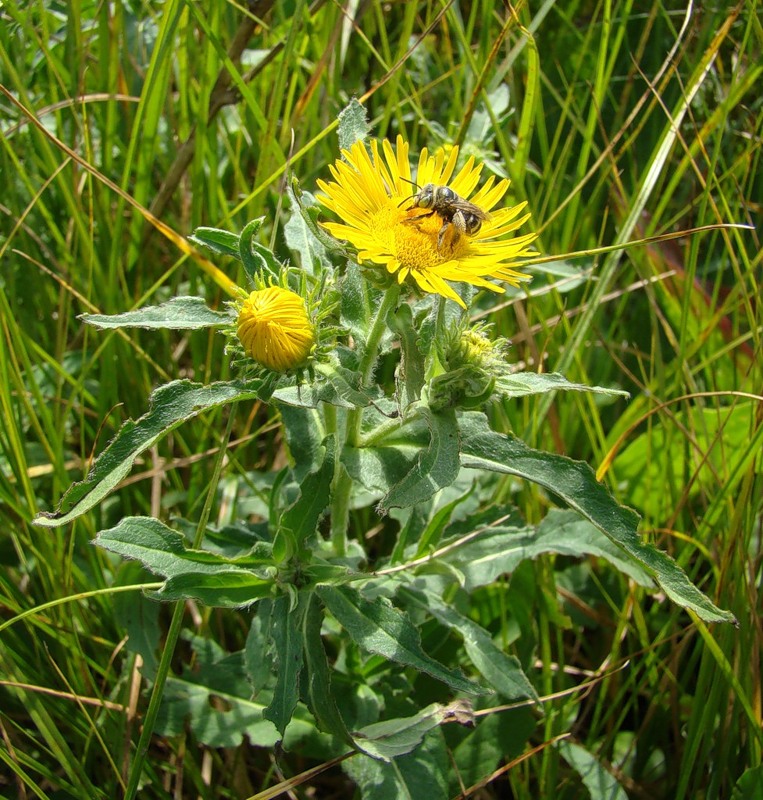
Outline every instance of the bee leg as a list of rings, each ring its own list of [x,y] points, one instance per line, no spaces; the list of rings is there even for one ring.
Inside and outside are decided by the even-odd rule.
[[[430,211],[424,214],[419,214],[414,217],[407,218],[402,221],[404,223],[416,223],[423,219],[427,218],[431,216],[436,212]]]
[[[452,226],[450,222],[446,220],[442,226],[438,234],[437,245],[438,250],[441,250],[444,239],[449,227]],[[456,230],[453,237],[451,242],[451,246],[454,244],[458,237],[458,231]]]
[[[457,210],[453,215],[452,222],[458,234],[463,234],[467,232],[466,218],[464,214],[461,210]]]
[[[466,233],[467,227],[465,217],[461,211],[457,210],[453,215],[452,220],[446,220],[439,232],[438,237],[438,250],[441,249],[444,238],[449,227],[452,226],[453,230],[450,243],[451,249],[458,242],[462,234]]]

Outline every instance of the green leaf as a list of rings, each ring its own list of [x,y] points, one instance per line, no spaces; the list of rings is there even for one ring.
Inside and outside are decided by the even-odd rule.
[[[562,741],[557,744],[558,751],[580,776],[592,800],[628,800],[628,795],[616,779],[599,761],[594,755],[580,745],[567,741]]]
[[[185,669],[182,676],[169,678],[166,684],[156,730],[158,734],[170,737],[178,736],[191,729],[199,742],[211,747],[236,747],[242,744],[244,735],[248,738],[249,744],[264,748],[273,748],[281,738],[272,722],[264,718],[263,713],[272,695],[272,691],[263,691],[255,700],[248,680],[242,650],[229,655],[211,640],[184,633],[194,652],[193,667]],[[284,749],[297,751],[300,756],[324,760],[338,755],[347,749],[343,744],[339,749],[332,738],[317,731],[313,721],[303,707],[298,705],[283,738]]]
[[[329,503],[331,486],[334,476],[335,454],[335,436],[331,435],[325,438],[323,443],[325,454],[321,465],[317,471],[308,474],[301,483],[299,498],[282,514],[275,537],[285,537],[292,543],[293,551],[288,554],[298,553],[305,548],[306,540],[316,533],[319,522]],[[287,553],[292,547],[287,547]],[[274,551],[276,546],[274,541]]]
[[[284,235],[287,247],[298,254],[301,268],[309,274],[316,275],[321,269],[332,269],[332,264],[327,254],[327,250],[321,240],[327,237],[325,231],[319,239],[319,230],[308,209],[318,209],[318,205],[313,195],[308,192],[300,191],[298,186],[293,183],[287,190],[291,201],[292,212],[284,227]],[[298,201],[296,192],[300,192]]]
[[[170,677],[166,683],[156,729],[157,734],[172,737],[182,734],[189,725],[200,742],[213,747],[234,747],[241,744],[243,736],[247,735],[260,746],[271,747],[277,743],[279,735],[272,723],[263,717],[264,705],[262,701],[251,701],[251,689],[245,677],[240,653],[225,655],[214,642],[188,635],[195,654],[194,667],[181,677]]]
[[[324,268],[332,267],[330,260],[322,256],[326,253],[330,253],[346,257],[349,255],[347,249],[317,223],[321,210],[313,195],[308,192],[303,192],[296,177],[292,176],[289,188],[289,196],[292,201],[295,212],[300,215],[302,223],[317,246],[316,253],[321,258],[321,262]]]
[[[760,788],[763,783],[763,765],[757,765],[746,770],[737,781],[732,791],[731,800],[760,800]]]
[[[158,388],[151,395],[149,412],[136,421],[128,420],[97,459],[84,481],[73,484],[64,495],[56,512],[39,514],[34,520],[35,524],[45,527],[58,527],[87,512],[109,494],[128,473],[134,460],[163,437],[182,423],[206,410],[229,403],[259,398],[263,384],[261,380],[222,382],[204,385],[180,379]]]
[[[279,388],[273,394],[273,399],[289,405],[306,408],[316,408],[321,402],[349,409],[368,406],[372,402],[370,397],[358,388],[359,375],[336,364],[322,364],[316,366],[317,375],[315,380],[307,384],[301,384]]]
[[[496,522],[480,519],[481,534],[459,547],[454,547],[439,559],[457,568],[464,577],[464,587],[468,592],[479,586],[491,585],[500,575],[512,573],[522,561],[537,558],[543,554],[552,553],[574,557],[593,556],[602,557],[642,586],[653,588],[655,583],[648,572],[629,556],[597,527],[574,511],[552,509],[537,528],[517,522],[513,524],[501,524],[498,520],[505,516],[505,508],[492,509]],[[457,536],[448,538],[449,545],[459,540]]]
[[[489,633],[474,621],[460,614],[432,592],[415,589],[404,589],[398,594],[408,602],[415,603],[418,607],[430,614],[443,625],[458,634],[463,640],[467,654],[474,665],[493,688],[510,700],[530,699],[538,701],[537,693],[522,669],[518,659],[505,653],[497,647]]]
[[[530,737],[536,729],[538,724],[535,711],[528,707],[519,707],[479,717],[475,728],[465,736],[452,751],[455,768],[450,771],[450,797],[459,796],[461,786],[471,787],[482,781],[496,769],[500,763],[507,763],[523,753]],[[472,797],[480,797],[475,793]]]
[[[210,573],[268,565],[269,561],[247,555],[234,559],[229,559],[211,552],[187,548],[186,538],[154,517],[124,517],[115,527],[98,532],[94,544],[126,558],[137,560],[153,573],[166,577],[171,577],[187,573]]]
[[[321,629],[324,616],[322,604],[314,592],[310,592],[306,611],[303,621],[303,648],[307,680],[305,688],[306,701],[320,728],[355,748],[356,744],[346,727],[332,694],[330,671],[321,633]]]
[[[348,262],[345,274],[341,286],[340,309],[340,317],[342,325],[346,327],[359,345],[366,341],[371,325],[371,301],[369,295],[374,291],[367,280],[363,277],[361,267],[356,263]]]
[[[522,373],[502,374],[496,379],[495,394],[508,398],[512,398],[545,393],[561,390],[587,392],[617,396],[630,396],[626,391],[570,382],[563,375],[555,373],[520,372]]]
[[[255,239],[264,221],[264,216],[248,223],[241,232],[239,239],[239,256],[250,281],[254,284],[256,278],[264,279],[269,277],[279,281],[282,270],[282,266],[271,250],[258,243]]]
[[[83,321],[100,329],[112,329],[130,327],[153,329],[193,330],[230,324],[234,318],[230,312],[219,312],[208,308],[204,299],[199,297],[182,296],[173,298],[165,303],[115,315],[85,314],[79,316]]]
[[[458,496],[438,510],[428,522],[421,532],[415,558],[419,558],[432,551],[439,545],[442,535],[454,512],[458,506],[469,498],[474,490],[475,483],[464,493]],[[391,563],[395,561],[394,552]]]
[[[241,261],[239,236],[224,230],[207,227],[198,227],[188,238],[191,243],[207,248],[219,254],[236,258]]]
[[[320,414],[313,408],[303,408],[284,402],[279,408],[286,440],[288,446],[294,479],[299,483],[308,473],[316,470],[320,464],[323,457],[322,441],[325,435],[322,418]]]
[[[460,462],[466,467],[514,475],[533,481],[561,497],[568,505],[590,521],[619,547],[642,565],[674,602],[697,613],[703,620],[710,622],[735,622],[734,615],[718,608],[693,585],[683,571],[672,558],[652,545],[642,542],[638,534],[638,517],[635,512],[618,504],[605,486],[597,481],[593,472],[586,463],[573,461],[562,456],[534,450],[518,439],[491,431],[483,414],[463,414],[461,422],[463,449]]]
[[[390,313],[388,318],[391,328],[399,335],[401,354],[401,360],[396,379],[399,408],[404,411],[408,406],[420,399],[425,380],[425,368],[424,357],[419,347],[420,338],[414,327],[411,307],[407,304],[401,304],[396,310]]]
[[[364,140],[368,137],[369,129],[366,110],[354,97],[350,102],[339,114],[338,137],[340,150],[348,150],[356,141]]]
[[[354,448],[349,446],[344,448],[342,455],[342,461],[352,479],[371,492],[383,493],[388,491],[390,486],[399,480],[399,476],[409,473],[414,464],[414,460],[421,451],[421,446],[413,440],[409,443],[403,443],[387,446]]]
[[[460,714],[469,719],[470,715],[462,703],[456,703],[446,706],[434,703],[410,717],[391,719],[365,726],[354,734],[356,741],[362,746],[363,751],[375,758],[385,761],[390,761],[410,753],[420,745],[427,733],[437,728],[446,721],[455,720]]]
[[[230,568],[226,570],[217,570],[212,573],[206,572],[191,572],[178,575],[168,579],[160,590],[149,595],[161,601],[174,601],[192,598],[210,607],[229,608],[246,608],[261,599],[272,596],[275,589],[275,580],[258,577],[253,571]]]
[[[420,453],[416,463],[403,479],[394,485],[380,502],[379,506],[383,511],[394,507],[409,507],[429,500],[437,491],[450,485],[456,480],[460,468],[459,455],[459,430],[454,409],[446,409],[436,412],[431,411],[427,406],[420,406],[418,410],[427,423],[430,433],[430,441],[428,447]]]
[[[317,586],[316,591],[326,607],[354,641],[364,650],[381,655],[388,659],[424,672],[445,683],[455,690],[480,694],[485,690],[464,677],[461,673],[448,668],[426,655],[421,648],[418,631],[404,614],[393,607],[386,598],[378,597],[372,602],[367,601],[355,590],[347,586]]]
[[[360,800],[418,800],[423,797],[429,800],[449,800],[444,781],[450,766],[441,736],[436,737],[433,733],[420,748],[389,763],[359,754],[345,761],[342,765],[343,771],[357,784]],[[430,752],[429,739],[437,739],[434,752]]]
[[[266,688],[273,688],[275,672],[275,656],[272,632],[272,611],[275,600],[266,598],[260,601],[257,605],[253,615],[244,651],[244,665],[247,678],[251,686],[253,696],[255,697]]]
[[[271,703],[263,713],[264,717],[272,721],[282,737],[292,717],[299,698],[299,682],[303,659],[302,622],[310,596],[303,591],[299,596],[297,607],[292,609],[290,605],[290,598],[283,594],[273,602],[271,616],[271,631],[277,659],[276,682]]]

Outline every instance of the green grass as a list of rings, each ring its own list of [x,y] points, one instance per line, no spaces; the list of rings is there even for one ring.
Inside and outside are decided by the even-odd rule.
[[[25,110],[0,96],[0,456],[0,606],[0,797],[121,797],[156,662],[140,664],[137,652],[157,651],[170,620],[168,611],[115,588],[151,578],[90,545],[95,533],[131,513],[199,519],[225,420],[216,412],[181,427],[134,470],[122,490],[70,528],[51,532],[30,525],[37,511],[51,509],[127,419],[142,414],[152,387],[184,375],[206,383],[229,375],[221,337],[212,333],[93,332],[76,318],[86,312],[118,313],[179,294],[203,294],[213,306],[226,299],[203,260],[188,257],[177,242],[201,224],[239,231],[251,218],[266,216],[263,240],[285,258],[286,180],[291,173],[311,192],[337,156],[336,117],[352,96],[363,98],[374,137],[405,136],[413,152],[455,142],[512,178],[511,202],[527,199],[542,255],[565,254],[708,226],[710,230],[609,254],[564,259],[536,272],[527,292],[483,298],[477,306],[513,344],[511,359],[532,369],[563,372],[572,381],[626,388],[632,399],[604,404],[575,392],[511,402],[495,410],[495,424],[541,447],[598,465],[612,457],[604,476],[619,500],[643,514],[643,535],[666,549],[717,604],[734,612],[741,626],[707,627],[664,599],[639,590],[610,568],[562,558],[539,560],[471,596],[467,613],[494,633],[496,642],[520,659],[545,701],[517,748],[528,757],[487,784],[485,797],[572,798],[590,794],[553,738],[565,734],[608,767],[631,798],[726,798],[744,771],[761,767],[761,568],[763,400],[760,233],[763,31],[755,2],[695,9],[632,2],[519,4],[511,14],[501,3],[361,3],[354,21],[336,3],[254,3],[257,19],[234,3],[6,3],[0,14],[0,82]],[[199,743],[199,731],[182,730],[151,742],[142,797],[246,797],[321,763],[320,752],[305,758],[254,747],[209,748]],[[225,489],[255,491],[250,469],[269,467],[283,454],[267,407],[237,409]],[[215,642],[227,654],[243,649],[250,620],[244,614],[188,607],[184,632]],[[297,787],[295,796],[353,796],[352,784],[337,765]],[[553,503],[535,488],[496,485],[494,499],[513,497],[529,520],[538,522]],[[176,674],[193,663],[194,651],[186,640],[172,663]],[[355,677],[382,669],[372,661],[345,667]],[[359,511],[355,531],[361,536],[379,521]],[[436,656],[439,630],[423,631],[423,644]],[[214,512],[222,523],[236,498],[225,495]],[[244,282],[235,264],[216,262],[229,278]],[[162,232],[146,220],[148,209],[168,227]],[[490,775],[463,776],[466,788]]]

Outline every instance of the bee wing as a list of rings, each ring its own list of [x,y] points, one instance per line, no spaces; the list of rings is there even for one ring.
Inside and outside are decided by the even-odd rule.
[[[453,206],[464,212],[470,213],[478,219],[482,221],[490,220],[490,214],[478,206],[468,201],[460,199],[457,202],[453,203]]]

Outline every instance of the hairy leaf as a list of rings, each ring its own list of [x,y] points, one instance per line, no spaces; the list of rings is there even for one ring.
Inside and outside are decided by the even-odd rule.
[[[274,553],[279,537],[285,537],[290,543],[284,548],[289,557],[303,548],[307,539],[315,534],[320,520],[330,500],[331,483],[334,477],[335,438],[332,434],[323,441],[325,456],[319,469],[308,474],[302,481],[299,498],[282,514],[274,543]]]
[[[427,611],[443,625],[452,630],[463,639],[466,651],[471,661],[492,687],[510,700],[525,699],[537,700],[537,693],[522,669],[518,659],[505,653],[497,647],[489,633],[475,622],[459,613],[432,592],[407,589],[401,592],[401,596],[418,605],[422,610]]]
[[[305,692],[307,705],[315,717],[319,727],[324,731],[335,736],[352,747],[357,747],[345,725],[332,694],[330,670],[321,634],[321,628],[324,616],[322,604],[315,593],[310,593],[306,612],[303,621],[303,648],[306,671],[306,681]]]
[[[299,698],[300,672],[302,668],[303,658],[302,620],[304,616],[309,598],[306,593],[300,593],[296,608],[291,608],[289,596],[281,595],[273,602],[270,622],[276,656],[276,682],[271,703],[262,714],[265,718],[271,720],[282,737],[291,719]]]
[[[246,608],[258,600],[272,595],[274,590],[274,580],[259,577],[252,571],[228,568],[211,573],[191,572],[181,574],[167,580],[162,588],[150,596],[163,601],[174,601],[192,598],[210,607],[231,608]]]
[[[562,741],[557,744],[557,748],[565,759],[579,775],[589,794],[593,800],[600,798],[608,800],[628,800],[628,795],[616,779],[594,755],[579,744],[567,741]]]
[[[616,396],[629,396],[627,391],[570,382],[562,375],[555,373],[522,372],[518,373],[501,375],[497,380],[495,390],[496,394],[509,398],[545,393],[558,390],[588,392]]]
[[[579,557],[589,555],[602,557],[641,585],[651,588],[655,585],[648,572],[636,561],[631,558],[596,526],[573,511],[552,509],[538,527],[503,523],[489,524],[481,523],[484,528],[477,536],[443,554],[439,559],[456,567],[464,577],[466,591],[493,583],[500,575],[513,572],[522,561],[548,553]],[[447,539],[449,544],[456,545],[459,536]],[[500,519],[503,509],[496,509],[496,516]]]
[[[459,456],[459,432],[454,409],[445,409],[435,413],[425,406],[420,406],[420,412],[426,422],[430,432],[430,441],[428,446],[419,456],[416,463],[403,479],[394,485],[380,503],[380,508],[384,510],[394,507],[409,507],[429,500],[437,491],[454,483],[460,469]]]
[[[428,656],[421,648],[418,631],[404,614],[395,608],[385,598],[379,597],[372,602],[366,600],[355,590],[347,586],[318,586],[316,591],[327,608],[354,641],[364,650],[381,655],[400,664],[413,667],[430,675],[457,690],[472,693],[483,693],[483,689],[467,679],[459,672],[448,668]]]
[[[149,570],[164,577],[172,577],[191,572],[198,573],[212,573],[237,569],[248,570],[253,567],[266,565],[270,561],[251,555],[231,559],[206,551],[189,549],[184,536],[153,517],[124,517],[115,527],[98,532],[94,544],[127,558],[138,560]]]
[[[224,230],[208,227],[198,227],[194,231],[188,238],[191,243],[202,246],[222,255],[233,257],[240,261],[241,259],[239,248],[239,235]]]
[[[173,298],[158,306],[151,306],[132,311],[114,315],[92,314],[83,314],[78,317],[85,322],[100,329],[113,329],[131,327],[150,329],[164,329],[193,330],[230,324],[234,318],[230,312],[219,312],[208,308],[203,298],[190,296],[182,296]]]
[[[73,484],[64,495],[56,512],[39,514],[35,519],[35,524],[45,527],[61,526],[90,510],[109,494],[128,473],[135,459],[180,424],[206,410],[245,399],[257,399],[263,386],[263,381],[232,382],[219,382],[208,385],[197,384],[186,380],[178,380],[160,387],[151,394],[149,412],[136,421],[128,420],[97,459],[84,481]]]
[[[338,137],[340,150],[348,150],[357,140],[364,140],[368,136],[369,128],[367,120],[367,113],[364,107],[353,97],[347,106],[340,112],[339,116]]]
[[[440,730],[432,730],[417,746],[409,747],[403,754],[386,761],[374,759],[360,755],[346,761],[343,768],[359,786],[363,800],[447,800],[447,776],[450,766],[443,736]],[[401,739],[413,733],[405,728],[405,720],[392,720],[402,725]]]
[[[478,469],[485,469],[526,478],[546,488],[560,497],[572,508],[588,519],[619,547],[641,564],[674,602],[696,613],[707,622],[734,622],[735,618],[731,613],[718,608],[693,585],[683,571],[673,559],[652,545],[643,542],[638,535],[638,516],[633,510],[620,506],[611,495],[607,487],[597,481],[589,465],[562,456],[534,450],[517,438],[497,433],[490,429],[484,416],[476,413],[464,415],[462,419],[463,452],[461,458],[463,466]]]

